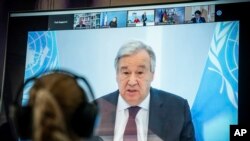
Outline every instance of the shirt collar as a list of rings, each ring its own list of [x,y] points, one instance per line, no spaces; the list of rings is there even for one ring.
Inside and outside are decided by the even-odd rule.
[[[130,107],[130,105],[124,100],[122,96],[121,97],[119,93],[118,100],[118,106],[117,110],[119,111],[124,110]],[[148,95],[146,97],[138,106],[142,108],[142,109],[149,110],[149,105],[150,97],[150,93],[148,93]]]

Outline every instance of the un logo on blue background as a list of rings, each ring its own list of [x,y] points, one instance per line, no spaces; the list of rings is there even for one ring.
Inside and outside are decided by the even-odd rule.
[[[225,56],[225,60],[226,66],[232,83],[233,80],[233,83],[238,83],[238,65],[239,45],[239,41],[238,37],[239,33],[238,26],[240,24],[233,24],[231,31],[228,35],[228,39],[226,43]]]
[[[28,37],[26,60],[25,73],[25,80],[26,80],[31,77],[41,74],[47,70],[56,69],[59,67],[59,60],[58,56],[59,56],[55,32],[52,32],[42,31],[40,32],[29,32]],[[29,97],[28,96],[28,92],[32,84],[28,84],[24,89],[24,92],[22,104],[25,105],[27,102]]]
[[[25,70],[25,79],[26,79],[35,75],[37,75],[44,72],[45,71],[50,69],[54,69],[58,67],[59,63],[58,62],[58,50],[56,42],[56,37],[54,32],[30,32],[28,35],[28,39],[27,54]]]

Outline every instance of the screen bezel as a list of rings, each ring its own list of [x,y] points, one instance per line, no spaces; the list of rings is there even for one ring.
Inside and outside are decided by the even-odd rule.
[[[99,11],[108,10],[112,11],[117,9],[122,10],[135,9],[145,9],[160,7],[164,6],[169,7],[191,6],[198,5],[206,5],[215,4],[216,6],[215,10],[223,10],[224,16],[215,16],[215,22],[224,21],[230,21],[237,20],[240,22],[239,61],[239,83],[238,87],[239,99],[238,124],[248,123],[248,109],[246,108],[248,104],[247,100],[248,98],[247,92],[248,88],[249,80],[248,65],[249,67],[248,50],[249,43],[248,40],[249,27],[249,22],[243,13],[246,11],[243,11],[249,7],[249,1],[245,2],[245,1],[240,2],[230,1],[212,1],[210,2],[190,2],[186,3],[166,4],[154,4],[131,6],[104,7],[100,8],[73,9],[62,10],[48,11],[38,11],[16,12],[12,12],[9,14],[8,33],[8,37],[5,56],[5,60],[2,91],[1,101],[3,101],[5,106],[5,112],[9,112],[7,107],[11,104],[13,100],[17,96],[17,92],[20,86],[24,81],[25,60],[27,43],[26,43],[28,31],[43,31],[48,30],[48,15],[58,15],[63,14],[60,12],[72,13],[84,11],[85,12]],[[18,95],[19,103],[21,103],[22,95]],[[33,24],[35,20],[36,24]],[[2,100],[4,95],[4,101]]]

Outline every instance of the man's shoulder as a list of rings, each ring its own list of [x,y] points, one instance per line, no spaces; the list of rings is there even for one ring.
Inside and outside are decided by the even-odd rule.
[[[95,100],[97,101],[97,102],[101,104],[104,103],[111,103],[116,105],[116,104],[118,100],[119,91],[117,90],[113,92],[112,92],[101,97]]]
[[[104,117],[108,115],[114,111],[116,110],[116,108],[118,100],[119,91],[117,89],[117,91],[107,94],[97,99],[96,98],[96,103],[97,101],[99,108],[100,106],[100,113],[102,113]]]
[[[152,92],[151,96],[154,97],[158,97],[158,99],[160,99],[164,101],[166,101],[166,100],[170,102],[180,102],[182,103],[186,101],[187,100],[182,97],[172,93],[162,90],[154,88],[151,88],[151,94]]]
[[[116,91],[109,93],[97,99],[98,100],[104,99],[107,100],[115,97],[118,96],[119,92],[117,89]]]
[[[207,22],[206,21],[204,17],[201,17],[201,19],[203,22]]]

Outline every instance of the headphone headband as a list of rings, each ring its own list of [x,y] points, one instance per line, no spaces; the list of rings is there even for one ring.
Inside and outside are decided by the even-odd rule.
[[[19,105],[19,101],[22,95],[22,93],[24,89],[25,86],[29,83],[35,80],[36,80],[41,77],[52,73],[59,73],[66,74],[71,76],[76,80],[83,80],[84,84],[87,86],[87,90],[88,89],[94,104],[97,105],[97,101],[96,103],[95,98],[93,90],[90,85],[89,81],[83,76],[80,76],[73,73],[67,70],[61,69],[52,69],[54,70],[49,70],[42,73],[29,78],[24,82],[18,90],[18,92],[15,99],[14,100],[14,104],[15,104]]]

